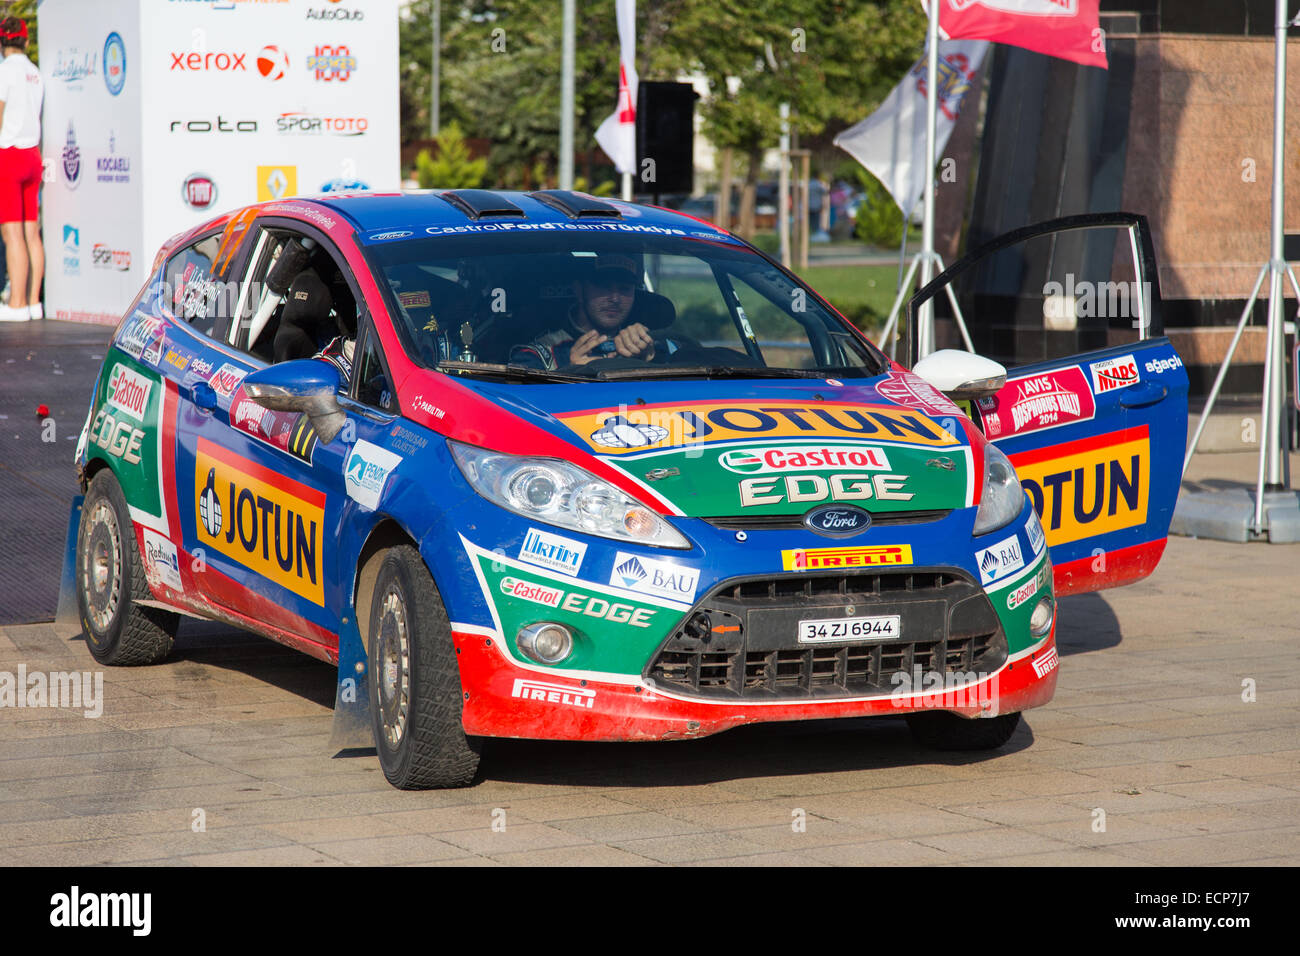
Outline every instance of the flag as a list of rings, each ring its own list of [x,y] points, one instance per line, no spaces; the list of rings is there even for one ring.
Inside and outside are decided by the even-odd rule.
[[[617,109],[597,129],[595,137],[599,145],[613,161],[618,171],[627,174],[636,174],[636,105],[639,80],[635,66],[635,0],[616,0],[616,16],[620,45],[620,65]]]
[[[923,56],[874,113],[835,138],[834,144],[850,154],[879,179],[908,219],[923,194],[926,178],[926,97],[927,63]],[[936,159],[942,155],[972,82],[990,44],[980,40],[940,41],[938,63],[938,96],[936,118]]]
[[[939,27],[942,37],[952,39],[983,39],[1017,46],[1086,65],[1107,68],[1104,34],[1099,25],[1099,0],[937,0],[939,4]],[[927,0],[922,0],[922,6],[928,11]]]

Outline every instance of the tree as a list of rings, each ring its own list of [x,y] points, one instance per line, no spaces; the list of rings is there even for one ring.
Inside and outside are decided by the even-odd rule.
[[[464,188],[477,188],[481,185],[487,165],[486,159],[473,159],[458,124],[454,122],[442,128],[436,140],[438,151],[436,159],[432,157],[429,150],[422,150],[416,158],[417,179],[421,188],[459,189]]]

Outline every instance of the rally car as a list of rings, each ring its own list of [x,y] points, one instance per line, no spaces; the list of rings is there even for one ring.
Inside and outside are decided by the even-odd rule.
[[[1185,437],[1187,379],[1175,351],[1144,324],[1135,341],[1014,371],[966,353],[939,352],[909,370],[885,355],[805,284],[744,242],[691,216],[564,191],[518,193],[460,190],[412,195],[344,195],[256,204],[169,240],[112,338],[76,453],[84,500],[74,562],[80,617],[91,654],[103,664],[149,664],[167,657],[181,613],[229,622],[338,665],[336,741],[372,740],[387,779],[400,788],[467,785],[474,778],[484,737],[625,741],[695,738],[752,722],[877,715],[905,716],[920,742],[946,748],[992,748],[1007,742],[1024,710],[1049,702],[1057,680],[1056,595],[1124,583],[1151,573],[1165,544]],[[1133,217],[1134,249],[1150,250],[1142,221]]]

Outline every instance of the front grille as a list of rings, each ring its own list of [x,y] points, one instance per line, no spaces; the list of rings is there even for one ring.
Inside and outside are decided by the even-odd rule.
[[[703,598],[662,646],[645,671],[645,676],[668,688],[702,697],[762,699],[830,698],[888,693],[898,688],[893,675],[903,673],[914,681],[916,671],[942,674],[995,671],[1007,658],[1006,638],[992,607],[979,585],[958,569],[920,569],[916,570],[844,574],[797,574],[726,581]],[[797,641],[799,620],[887,616],[900,616],[899,639],[807,645]]]
[[[753,531],[762,530],[806,530],[804,515],[738,515],[706,517],[702,520],[720,529]],[[871,512],[871,526],[882,526],[927,523],[942,520],[951,513],[951,509],[936,509],[890,512]]]

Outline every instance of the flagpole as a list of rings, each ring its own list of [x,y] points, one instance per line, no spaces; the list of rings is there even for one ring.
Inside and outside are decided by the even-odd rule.
[[[936,161],[937,94],[938,76],[938,12],[939,0],[930,0],[928,5],[927,58],[927,79],[926,102],[927,106],[924,204],[920,286],[924,287],[933,279],[934,233],[934,172]],[[934,349],[933,300],[922,305],[919,319],[918,340],[920,358],[930,354]],[[904,237],[910,224],[905,217]]]

